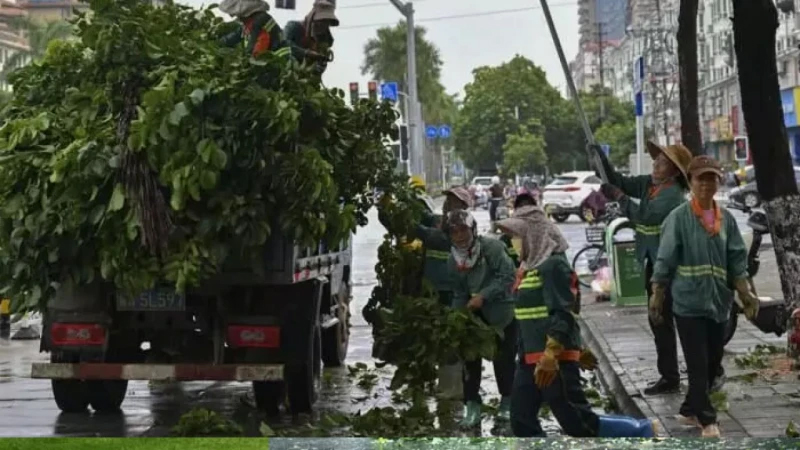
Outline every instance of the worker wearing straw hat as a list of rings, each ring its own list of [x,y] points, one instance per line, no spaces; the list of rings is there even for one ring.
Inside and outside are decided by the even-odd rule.
[[[608,184],[602,186],[601,190],[606,197],[619,202],[623,211],[633,224],[636,234],[636,257],[644,266],[646,289],[649,298],[652,294],[649,283],[660,242],[660,231],[663,221],[672,210],[684,203],[688,186],[687,168],[692,156],[690,151],[682,145],[661,146],[649,141],[646,147],[653,160],[652,174],[635,176],[623,176],[614,170],[603,151],[598,148],[597,152],[603,163],[608,179]],[[668,294],[664,307],[664,320],[657,324],[650,320],[650,326],[654,336],[657,355],[657,366],[660,378],[644,390],[647,396],[679,391],[680,377],[678,366],[677,343],[675,326],[671,311],[672,298]],[[639,203],[634,203],[631,198],[639,199]]]

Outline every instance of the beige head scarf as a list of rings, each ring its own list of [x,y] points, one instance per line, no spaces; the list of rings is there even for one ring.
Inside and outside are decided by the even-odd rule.
[[[539,265],[552,254],[567,251],[568,243],[559,230],[547,217],[541,208],[534,206],[524,206],[515,210],[512,218],[502,220],[496,223],[502,229],[522,238],[522,251],[520,255],[521,268],[527,270],[531,269]]]
[[[266,12],[269,10],[269,6],[267,2],[263,0],[223,0],[219,6],[220,11],[238,19],[243,19],[248,17],[257,12]]]

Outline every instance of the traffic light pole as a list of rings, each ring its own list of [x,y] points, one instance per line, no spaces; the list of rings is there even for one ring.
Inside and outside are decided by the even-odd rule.
[[[421,176],[425,180],[424,159],[422,154],[423,144],[422,135],[421,114],[418,97],[415,30],[413,5],[411,1],[403,3],[399,0],[389,0],[406,19],[407,25],[407,78],[409,106],[408,113],[408,122],[410,133],[410,154],[409,161],[412,174]]]

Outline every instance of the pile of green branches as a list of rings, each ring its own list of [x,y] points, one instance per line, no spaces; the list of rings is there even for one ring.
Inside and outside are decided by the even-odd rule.
[[[60,283],[108,283],[133,295],[168,280],[181,292],[222,271],[231,257],[256,263],[270,234],[279,233],[301,244],[314,245],[324,239],[333,244],[349,237],[373,203],[372,189],[395,191],[407,188],[394,172],[395,163],[384,145],[397,116],[390,105],[364,101],[352,108],[346,105],[342,90],[323,88],[309,70],[276,53],[252,59],[239,49],[222,48],[218,42],[229,27],[209,9],[199,10],[170,3],[160,8],[139,0],[89,0],[90,11],[74,20],[75,40],[52,42],[44,58],[10,75],[15,94],[6,108],[0,135],[0,285],[3,295],[15,299],[15,309],[41,309]]]

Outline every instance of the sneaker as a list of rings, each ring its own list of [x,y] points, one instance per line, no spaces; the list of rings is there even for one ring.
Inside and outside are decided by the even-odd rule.
[[[720,431],[718,426],[715,422],[714,424],[710,424],[703,427],[701,436],[704,438],[720,438],[721,436]]]
[[[679,392],[680,388],[680,382],[672,382],[662,378],[657,381],[644,389],[644,394],[649,396],[662,394]]]
[[[700,424],[698,420],[695,416],[686,416],[682,414],[675,415],[675,419],[682,425],[688,427],[700,427]]]

